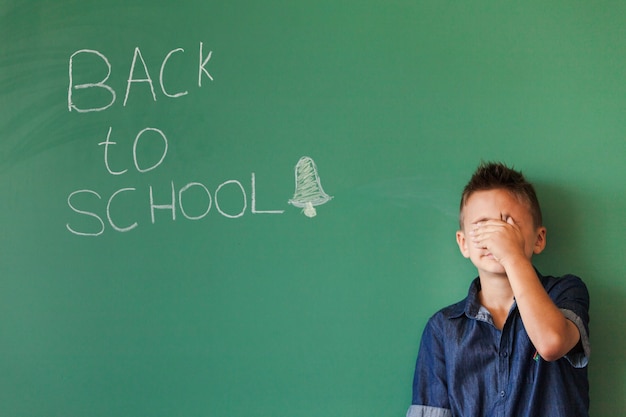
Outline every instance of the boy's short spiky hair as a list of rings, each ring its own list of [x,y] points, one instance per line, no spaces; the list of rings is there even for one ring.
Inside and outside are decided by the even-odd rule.
[[[469,198],[475,191],[483,191],[495,189],[503,189],[509,192],[517,198],[528,204],[534,222],[534,226],[538,227],[542,226],[542,215],[538,199],[534,188],[532,184],[526,180],[521,171],[517,171],[500,162],[482,162],[478,167],[465,187],[463,191],[460,206],[460,215],[459,219],[461,230],[463,227],[463,209]]]

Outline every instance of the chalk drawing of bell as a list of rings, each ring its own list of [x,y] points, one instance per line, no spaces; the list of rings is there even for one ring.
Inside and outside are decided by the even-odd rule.
[[[288,203],[303,209],[303,213],[310,218],[315,217],[317,213],[315,207],[327,203],[332,197],[325,193],[321,186],[320,179],[317,171],[317,167],[313,159],[304,155],[298,162],[295,168],[295,190],[293,198],[288,201]]]

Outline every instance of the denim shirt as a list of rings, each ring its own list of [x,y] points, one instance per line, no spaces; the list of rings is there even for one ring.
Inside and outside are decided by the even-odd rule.
[[[472,282],[467,298],[436,313],[428,322],[423,333],[414,375],[412,404],[407,413],[408,417],[587,417],[589,405],[587,366],[590,351],[588,333],[589,314],[589,296],[585,284],[577,277],[570,275],[559,278],[538,275],[545,289],[558,308],[578,327],[581,337],[579,344],[563,358],[550,362],[544,360],[538,355],[527,334],[516,305],[512,307],[502,330],[495,328],[490,313],[477,301],[481,283],[478,278]]]

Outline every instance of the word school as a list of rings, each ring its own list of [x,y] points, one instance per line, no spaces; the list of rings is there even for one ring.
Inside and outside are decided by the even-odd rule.
[[[199,182],[191,182],[177,189],[173,181],[170,182],[171,190],[171,195],[164,197],[165,203],[158,204],[155,200],[153,187],[149,185],[149,207],[152,225],[156,222],[155,215],[155,210],[163,210],[171,213],[171,220],[176,221],[178,209],[182,216],[189,220],[200,220],[207,216],[214,205],[217,212],[221,215],[228,218],[238,218],[243,216],[248,208],[248,199],[246,191],[242,182],[233,179],[221,183],[212,194],[207,186]],[[95,220],[96,227],[91,226],[79,228],[69,223],[65,225],[69,232],[81,236],[100,236],[105,232],[107,223],[115,232],[128,232],[138,227],[139,223],[135,221],[129,224],[121,224],[113,217],[111,208],[118,198],[127,193],[136,193],[138,188],[132,187],[117,189],[106,201],[106,216],[101,216],[93,209],[86,210],[83,205],[93,206],[92,202],[86,205],[84,197],[94,196],[98,200],[102,200],[102,196],[94,190],[86,189],[74,191],[68,196],[67,203],[72,211],[82,216],[86,216]],[[219,199],[220,192],[227,186],[235,189],[236,193],[241,193],[241,207],[239,211],[228,212],[220,206]],[[282,214],[285,210],[257,210],[256,183],[256,177],[254,171],[251,175],[250,188],[250,213],[255,214]],[[203,205],[193,204],[189,208],[184,202],[185,193],[194,190],[199,190],[195,193],[206,194]],[[83,200],[82,205],[75,200]],[[106,221],[102,217],[106,217]]]

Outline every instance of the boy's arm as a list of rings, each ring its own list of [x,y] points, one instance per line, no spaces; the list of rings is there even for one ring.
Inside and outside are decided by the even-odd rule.
[[[578,327],[566,317],[550,298],[539,279],[529,257],[525,252],[525,244],[524,237],[512,218],[508,217],[506,221],[489,220],[478,225],[472,233],[474,243],[489,250],[492,254],[504,268],[513,292],[523,322],[530,339],[542,358],[549,361],[557,360],[564,356],[576,346],[580,339],[580,333]]]
[[[530,261],[523,259],[510,259],[504,265],[510,284],[513,290],[518,308],[528,335],[540,356],[547,361],[557,360],[564,356],[576,346],[580,339],[580,333],[578,327],[566,317],[550,298],[540,281]]]

